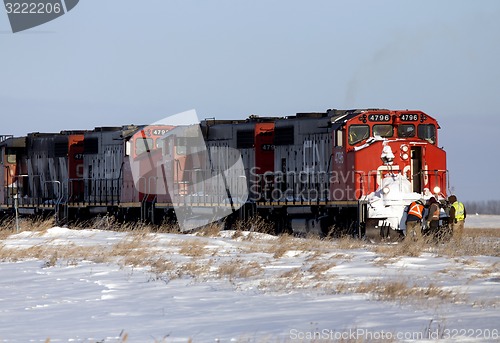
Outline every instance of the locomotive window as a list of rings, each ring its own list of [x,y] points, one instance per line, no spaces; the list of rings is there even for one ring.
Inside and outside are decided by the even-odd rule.
[[[410,137],[414,137],[415,135],[415,125],[413,124],[402,124],[398,126],[398,137],[402,137],[405,138]]]
[[[157,139],[156,140],[156,144],[155,148],[157,149],[161,149],[162,147],[162,140],[163,139],[159,138]]]
[[[394,132],[393,131],[393,126],[389,124],[377,124],[373,126],[373,134],[374,136],[387,137],[392,137]]]
[[[6,159],[7,163],[11,164],[15,164],[16,162],[16,155],[14,150],[9,148],[7,148],[5,152],[6,156]]]
[[[335,146],[338,147],[342,147],[343,145],[343,133],[342,129],[338,129],[337,131],[336,129],[336,135]]]
[[[418,126],[418,138],[425,140],[432,144],[436,144],[436,129],[434,125],[430,124],[422,124]]]
[[[179,155],[187,155],[187,144],[188,146],[187,138],[185,137],[176,137],[175,146],[176,154]]]
[[[136,155],[139,155],[143,153],[148,152],[153,149],[153,139],[147,138],[149,139],[141,138],[140,139],[136,139],[135,143],[135,147]]]
[[[186,155],[187,153],[187,146],[183,145],[176,145],[176,154],[179,155]]]
[[[354,145],[368,138],[369,137],[370,129],[368,125],[351,125],[349,128],[349,138],[348,140],[350,145]]]

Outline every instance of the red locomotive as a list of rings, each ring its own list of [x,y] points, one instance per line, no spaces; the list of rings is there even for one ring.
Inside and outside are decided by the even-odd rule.
[[[32,134],[20,138],[6,137],[0,141],[0,152],[2,157],[0,202],[1,210],[11,212],[16,197],[22,213],[56,212],[61,217],[69,220],[98,213],[112,213],[120,217],[161,222],[165,219],[180,220],[180,211],[184,221],[197,220],[204,216],[211,220],[226,217],[226,222],[259,214],[274,223],[277,232],[311,233],[348,232],[359,236],[398,237],[405,232],[405,208],[411,201],[432,197],[445,198],[448,180],[445,151],[438,147],[438,122],[422,111],[394,111],[382,109],[361,110],[329,110],[317,113],[301,113],[286,117],[265,117],[251,116],[245,120],[204,120],[199,125],[183,126],[177,125],[129,126],[52,134]]]
[[[447,182],[446,157],[445,151],[437,146],[437,131],[439,127],[435,119],[420,111],[369,110],[329,110],[323,113],[304,113],[282,118],[261,118],[253,116],[243,123],[223,121],[205,121],[201,123],[208,149],[215,144],[220,144],[222,137],[228,146],[238,149],[243,157],[248,181],[249,197],[246,206],[268,218],[278,226],[278,230],[290,230],[297,233],[315,232],[324,234],[331,230],[354,232],[362,236],[399,237],[405,230],[404,209],[411,201],[436,195],[442,199],[446,196]]]

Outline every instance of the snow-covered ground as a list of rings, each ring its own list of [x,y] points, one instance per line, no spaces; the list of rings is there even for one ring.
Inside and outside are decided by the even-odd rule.
[[[469,214],[467,218],[466,217],[465,226],[467,228],[491,228],[500,229],[500,215],[481,215]]]
[[[44,231],[24,231],[18,234],[4,235],[0,243],[0,342],[292,342],[437,341],[500,341],[500,272],[499,237],[487,242],[490,252],[463,256],[433,248],[412,252],[411,245],[369,245],[356,241],[327,242],[287,237],[281,238],[255,233],[227,231],[211,236],[117,232],[106,230],[75,230],[55,227]]]

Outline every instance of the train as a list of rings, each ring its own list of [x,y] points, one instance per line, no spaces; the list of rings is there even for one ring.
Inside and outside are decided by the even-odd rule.
[[[239,219],[247,220],[258,215],[271,223],[276,233],[287,232],[298,234],[346,234],[373,239],[394,240],[406,236],[406,208],[413,201],[434,197],[444,203],[449,192],[449,172],[447,168],[445,150],[438,145],[438,121],[420,110],[359,109],[347,110],[329,109],[324,112],[297,113],[289,116],[267,117],[252,115],[245,119],[229,120],[206,119],[190,125],[181,125],[165,122],[149,125],[127,125],[119,127],[98,127],[91,130],[31,133],[23,137],[0,136],[0,211],[2,215],[55,215],[58,221],[64,222],[102,215],[111,215],[120,220],[139,220],[157,224],[166,222],[177,223],[183,231],[191,231],[213,222],[223,221],[228,228]]]

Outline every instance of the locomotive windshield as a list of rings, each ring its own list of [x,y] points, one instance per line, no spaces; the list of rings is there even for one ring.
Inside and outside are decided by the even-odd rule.
[[[415,125],[413,124],[402,124],[398,126],[398,137],[404,138],[413,137],[415,136]]]
[[[350,145],[354,145],[368,138],[370,133],[370,127],[367,125],[351,125],[349,128],[349,136],[348,141]]]
[[[143,138],[137,139],[136,138],[135,147],[137,156],[143,153],[148,152],[153,149],[153,139],[147,138],[148,139]]]
[[[432,144],[435,144],[436,140],[436,129],[434,125],[432,124],[422,124],[418,126],[418,138],[425,140]]]
[[[373,136],[388,137],[392,137],[393,135],[393,126],[389,124],[377,124],[373,126]]]
[[[16,156],[15,152],[11,149],[7,148],[6,151],[6,158],[7,162],[11,164],[15,164],[16,162]]]

